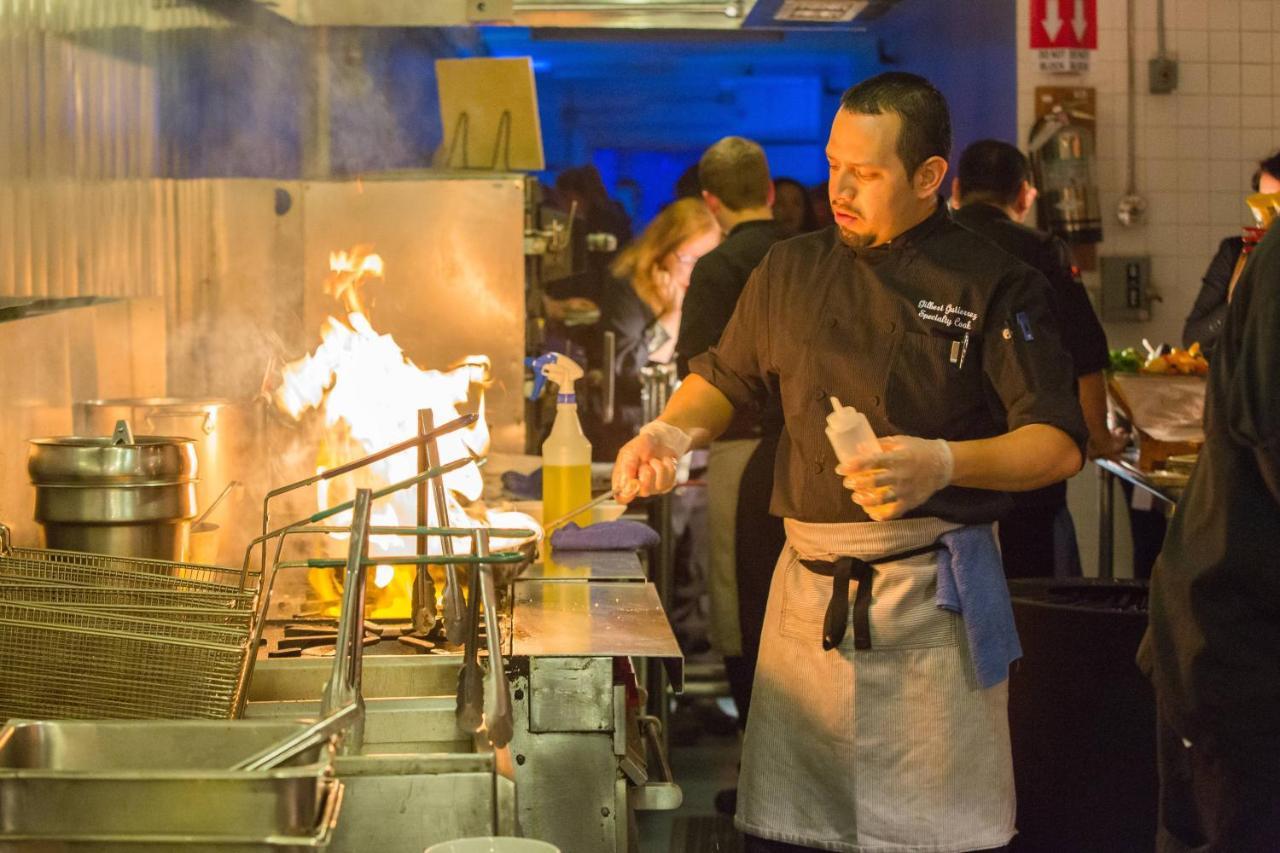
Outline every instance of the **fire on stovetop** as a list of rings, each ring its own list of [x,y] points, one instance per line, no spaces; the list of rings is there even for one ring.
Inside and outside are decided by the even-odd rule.
[[[490,432],[485,421],[484,390],[489,383],[490,361],[486,355],[467,355],[444,371],[419,368],[390,335],[377,333],[369,317],[367,289],[384,278],[383,260],[365,245],[348,252],[332,252],[324,291],[342,304],[343,320],[331,315],[322,324],[320,345],[309,355],[284,365],[274,399],[278,407],[298,421],[311,410],[322,416],[324,429],[316,458],[317,472],[375,452],[417,434],[418,410],[430,408],[437,425],[454,419],[467,409],[480,415],[474,426],[445,435],[437,441],[441,462],[487,453]],[[469,465],[444,476],[448,522],[455,527],[485,525],[537,529],[533,519],[519,513],[486,511],[480,503],[483,483],[479,466]],[[348,476],[321,482],[316,494],[319,510],[349,499],[357,486],[379,487],[417,474],[417,452],[410,449]],[[414,567],[379,565],[371,576],[369,617],[402,620],[410,615]],[[413,525],[416,521],[416,489],[405,489],[375,503],[371,523],[380,526]],[[322,569],[309,572],[309,597],[324,615],[336,615],[342,587],[334,570]],[[376,536],[370,539],[370,554],[391,555],[415,553],[416,543],[412,537]],[[428,489],[428,525],[439,525],[440,514]],[[443,587],[443,573],[432,567],[438,596]],[[454,540],[454,553],[467,553],[468,540]],[[350,512],[332,518],[333,525],[350,524]],[[439,539],[428,539],[430,553],[441,554]]]

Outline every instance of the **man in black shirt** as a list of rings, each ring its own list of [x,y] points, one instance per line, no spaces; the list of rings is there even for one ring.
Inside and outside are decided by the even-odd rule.
[[[712,440],[728,427],[736,411],[779,393],[785,422],[776,462],[771,512],[783,517],[788,540],[773,576],[744,747],[736,823],[747,836],[745,851],[895,849],[955,853],[1005,846],[1014,833],[1014,799],[1007,719],[1007,666],[1017,656],[1016,639],[998,649],[970,634],[988,617],[1011,628],[1012,618],[991,525],[1008,508],[1007,492],[1040,488],[1077,472],[1087,436],[1043,276],[952,221],[937,199],[950,151],[950,119],[944,98],[927,80],[893,71],[866,80],[844,93],[828,139],[829,187],[837,227],[777,242],[752,274],[718,346],[691,361],[691,372],[661,415],[618,453],[612,485],[621,494],[637,483],[642,496],[672,488],[676,461],[692,442]],[[866,414],[880,447],[854,454],[839,465],[823,428],[832,396]],[[966,580],[990,590],[992,607],[963,616],[939,606],[944,564],[939,547],[974,571]]]
[[[744,407],[717,441],[712,443],[708,471],[711,619],[712,643],[722,653],[741,728],[745,727],[770,578],[784,541],[781,520],[769,515],[768,503],[781,418],[775,402],[762,411]],[[689,360],[715,346],[727,325],[749,276],[778,238],[771,210],[774,194],[766,154],[756,142],[732,135],[715,143],[701,156],[698,174],[702,196],[727,237],[695,264],[685,297],[675,355],[682,379],[688,372]]]
[[[1107,409],[1104,370],[1109,363],[1106,336],[1074,267],[1068,247],[1060,238],[1021,224],[1034,204],[1036,192],[1029,182],[1030,168],[1025,156],[1014,146],[994,139],[974,142],[962,153],[952,187],[954,200],[960,207],[952,214],[957,223],[988,239],[1007,252],[1042,273],[1051,285],[1051,298],[1062,342],[1072,359],[1081,407],[1090,434],[1089,455],[1110,455],[1119,449],[1107,426]],[[1011,577],[1078,576],[1082,573],[1074,526],[1066,502],[1066,483],[1057,483],[1045,488],[1014,495],[1014,508],[1000,519],[999,535],[1006,574]]]
[[[1280,310],[1280,228],[1272,227],[1248,261],[1232,296],[1208,379],[1205,409],[1205,444],[1173,519],[1151,580],[1149,629],[1137,656],[1156,689],[1161,793],[1157,848],[1163,853],[1198,851],[1209,853],[1260,853],[1280,850],[1280,565]]]

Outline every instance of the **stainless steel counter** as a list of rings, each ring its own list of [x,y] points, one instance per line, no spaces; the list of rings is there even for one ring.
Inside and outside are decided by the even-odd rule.
[[[636,554],[629,552],[556,553],[549,562],[531,567],[513,586],[511,601],[511,657],[519,672],[512,681],[517,729],[512,744],[520,821],[531,837],[552,842],[567,853],[635,853],[628,833],[629,813],[639,809],[674,809],[682,800],[679,787],[646,764],[640,710],[627,701],[628,690],[615,675],[619,658],[661,660],[675,688],[682,689],[683,659],[656,590],[646,579]]]
[[[551,564],[534,564],[513,586],[510,649],[514,657],[635,657],[661,659],[676,690],[683,688],[683,657],[654,585],[646,581],[637,556],[631,552],[557,552]]]

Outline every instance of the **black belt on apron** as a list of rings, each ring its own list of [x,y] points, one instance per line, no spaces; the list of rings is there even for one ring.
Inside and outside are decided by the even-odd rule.
[[[848,619],[848,595],[850,577],[856,580],[858,585],[854,602],[854,645],[856,649],[871,649],[869,615],[872,593],[872,566],[899,561],[941,550],[947,547],[939,541],[929,545],[868,560],[844,555],[833,561],[799,560],[803,566],[814,573],[833,578],[832,593],[824,618],[822,646],[828,651],[837,647],[845,636]]]

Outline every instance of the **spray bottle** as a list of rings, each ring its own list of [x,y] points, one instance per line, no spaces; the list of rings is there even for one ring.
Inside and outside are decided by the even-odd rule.
[[[843,406],[836,396],[831,396],[830,401],[834,410],[827,417],[826,433],[839,462],[843,463],[856,456],[872,455],[880,452],[878,440],[865,415],[851,406]]]
[[[556,519],[591,500],[591,445],[582,430],[578,417],[574,382],[583,376],[583,368],[563,354],[552,352],[531,361],[534,374],[533,397],[539,394],[546,379],[558,385],[557,412],[551,432],[542,447],[543,469],[543,519]],[[592,513],[588,510],[564,522],[573,521],[584,527],[590,523]]]

